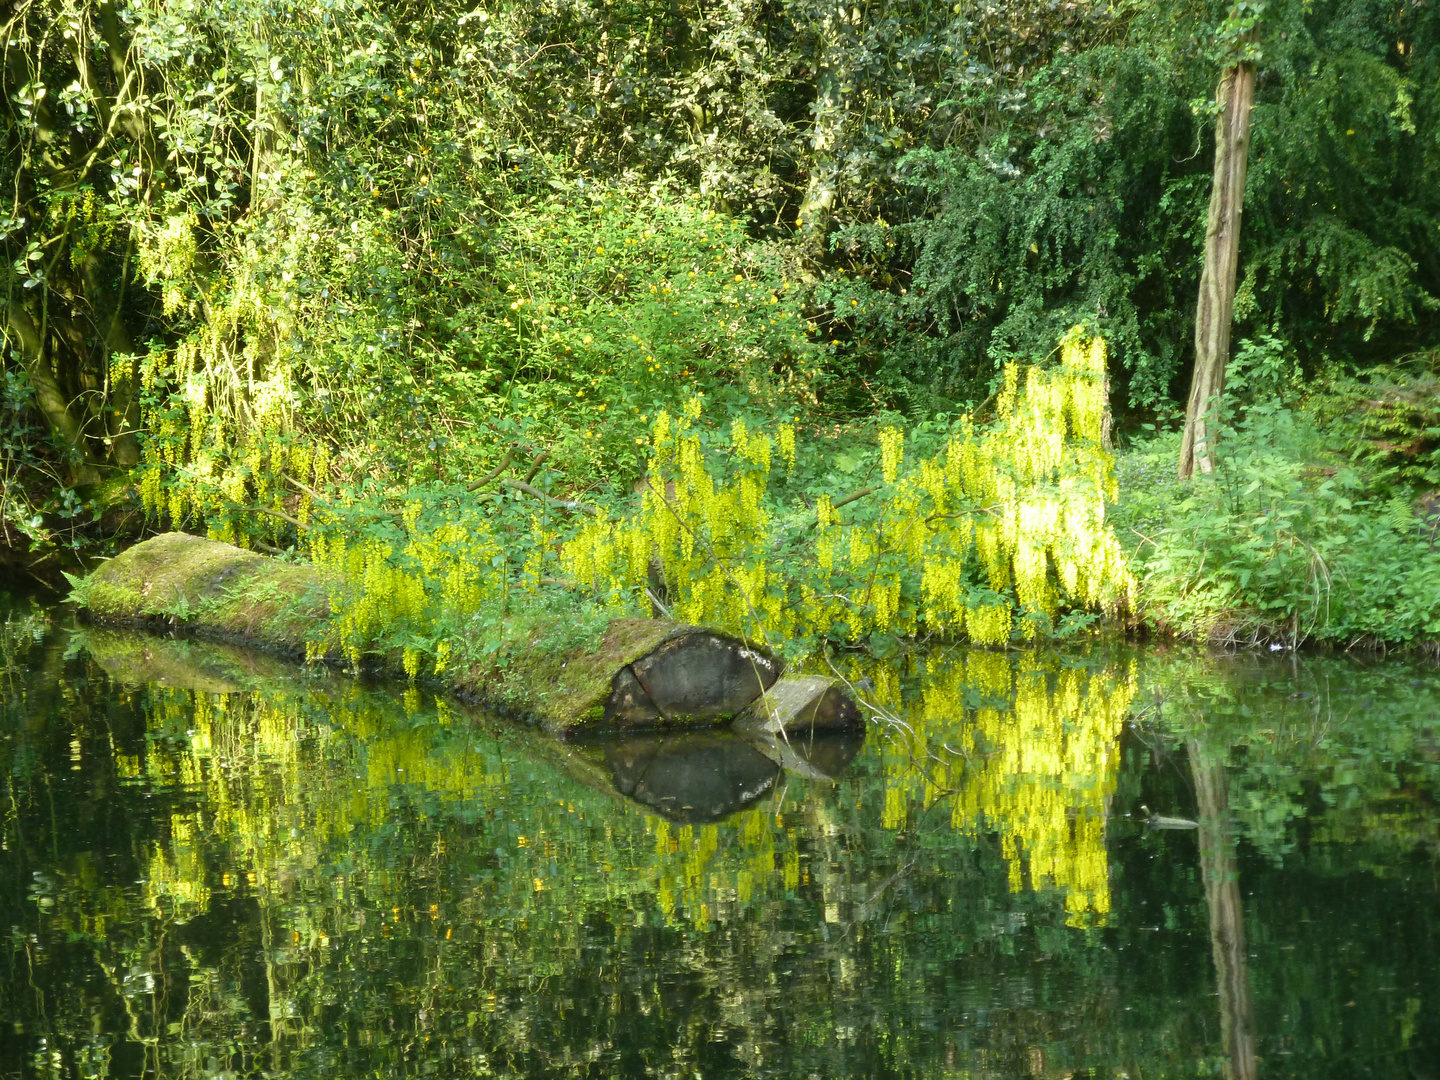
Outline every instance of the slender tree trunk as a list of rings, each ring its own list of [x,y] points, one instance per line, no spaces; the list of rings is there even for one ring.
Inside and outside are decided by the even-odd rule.
[[[127,363],[127,376],[112,383],[113,356],[136,357],[137,351],[124,323],[122,313],[126,276],[129,272],[128,257],[122,263],[121,275],[113,296],[104,278],[104,268],[93,251],[83,260],[79,269],[104,347],[106,370],[101,373],[101,385],[105,391],[105,430],[111,441],[111,453],[115,464],[128,468],[139,463],[141,455],[136,435],[140,422],[139,408],[135,396],[133,359]]]
[[[1225,831],[1228,802],[1223,763],[1207,756],[1197,742],[1189,743],[1189,757],[1197,796],[1200,825],[1199,840],[1202,874],[1208,909],[1213,962],[1215,966],[1226,1080],[1256,1080],[1258,1073],[1243,910],[1233,849]]]
[[[1250,139],[1250,112],[1253,101],[1255,70],[1253,64],[1243,62],[1225,70],[1217,90],[1216,148],[1211,198],[1208,215],[1204,263],[1196,312],[1194,373],[1189,397],[1178,472],[1181,479],[1191,476],[1197,466],[1204,472],[1212,472],[1213,412],[1224,390],[1225,370],[1229,356],[1241,221]]]
[[[816,92],[810,142],[812,150],[810,173],[806,192],[797,213],[797,231],[816,254],[823,254],[825,236],[833,216],[840,180],[838,150],[847,117],[847,102],[843,87],[843,73],[839,68],[848,54],[847,45],[853,33],[850,13],[843,8],[837,12],[826,15],[817,29],[820,42],[820,54],[817,61]]]
[[[797,225],[802,233],[817,244],[823,236],[835,203],[838,185],[838,169],[834,156],[838,133],[842,123],[838,76],[826,65],[819,75],[811,143],[814,152],[806,192],[797,214]]]

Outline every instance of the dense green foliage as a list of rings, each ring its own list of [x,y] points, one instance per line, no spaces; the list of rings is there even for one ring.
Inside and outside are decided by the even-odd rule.
[[[906,171],[935,208],[899,229],[914,248],[913,287],[899,307],[924,334],[887,334],[894,368],[932,386],[957,388],[995,361],[1017,353],[1043,354],[1055,328],[1085,318],[1110,339],[1135,405],[1159,406],[1185,389],[1175,382],[1187,362],[1210,177],[1210,116],[1205,107],[1216,76],[1205,31],[1224,11],[1199,5],[1138,5],[1129,11],[1125,38],[1054,59],[1011,90],[1003,116],[980,141],[912,154]],[[1433,133],[1437,126],[1435,27],[1427,8],[1381,4],[1270,4],[1261,25],[1263,60],[1245,205],[1236,336],[1271,333],[1289,342],[1309,371],[1329,361],[1369,363],[1434,342],[1440,281],[1440,156]],[[876,234],[857,227],[857,243]]]
[[[1288,391],[1295,404],[1271,404],[1281,392],[1273,381],[1285,366],[1275,354],[1251,350],[1238,364],[1242,393],[1257,383],[1264,402],[1240,411],[1232,405],[1226,466],[1184,484],[1172,476],[1177,436],[1164,435],[1144,440],[1120,459],[1119,474],[1124,496],[1114,521],[1142,583],[1140,606],[1147,621],[1160,628],[1230,644],[1278,640],[1294,645],[1310,640],[1339,646],[1432,643],[1440,633],[1440,564],[1433,499],[1414,499],[1416,489],[1435,485],[1433,376],[1376,371],[1371,379],[1332,378]],[[1397,426],[1408,432],[1407,442],[1395,443]]]
[[[874,423],[948,424],[999,390],[1004,363],[1045,360],[1068,327],[1082,323],[1106,337],[1115,407],[1162,419],[1184,385],[1210,171],[1213,92],[1228,6],[1187,0],[1116,4],[728,3],[568,0],[486,5],[329,0],[321,5],[94,0],[22,0],[4,22],[3,278],[7,305],[0,418],[0,523],[7,545],[81,542],[75,527],[121,503],[136,516],[284,551],[321,510],[367,535],[387,534],[406,503],[455,506],[488,477],[483,507],[497,536],[538,535],[529,517],[545,500],[490,475],[505,460],[528,489],[625,510],[655,416],[700,395],[704,425],[764,430],[781,418],[834,447],[837,464],[872,444]],[[1236,339],[1283,354],[1306,379],[1359,375],[1434,347],[1440,313],[1440,22],[1431,3],[1273,0],[1252,10],[1260,70],[1236,312]],[[1351,418],[1351,424],[1390,423],[1409,442],[1424,409]],[[1424,490],[1413,468],[1380,501]]]

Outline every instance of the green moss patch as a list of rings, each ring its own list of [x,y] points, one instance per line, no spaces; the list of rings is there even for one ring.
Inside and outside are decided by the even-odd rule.
[[[146,540],[100,566],[79,584],[75,598],[97,624],[166,625],[202,636],[245,643],[294,654],[304,654],[305,642],[321,637],[331,614],[330,595],[341,586],[337,579],[313,566],[286,563],[229,545],[174,531]]]
[[[689,627],[673,621],[637,618],[610,619],[592,635],[563,651],[548,651],[522,638],[497,653],[493,660],[473,665],[456,679],[456,687],[462,694],[487,702],[506,711],[527,716],[553,732],[593,729],[601,724],[615,673]]]

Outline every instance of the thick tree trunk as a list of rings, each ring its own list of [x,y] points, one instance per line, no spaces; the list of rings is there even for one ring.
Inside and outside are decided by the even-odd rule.
[[[1229,354],[1242,211],[1250,140],[1250,112],[1253,101],[1255,70],[1253,64],[1241,63],[1226,70],[1217,89],[1216,151],[1206,237],[1205,254],[1196,315],[1194,369],[1178,471],[1180,478],[1190,477],[1197,466],[1206,473],[1213,471],[1213,412],[1224,390],[1225,370]]]
[[[131,378],[112,387],[110,353],[135,354],[120,313],[124,281],[116,290],[99,251],[91,251],[74,272],[60,256],[71,224],[63,223],[61,235],[48,238],[61,244],[47,266],[44,286],[22,299],[11,280],[6,332],[34,387],[36,406],[58,438],[73,449],[69,481],[76,486],[97,483],[105,457],[98,452],[102,436],[110,448],[109,461],[126,468],[141,459],[136,434],[140,416]],[[138,91],[134,72],[127,67],[128,48],[114,0],[98,0],[79,34],[68,33],[79,81],[94,106],[104,138],[91,151],[65,151],[69,137],[44,101],[35,114],[35,145],[20,156],[15,183],[24,200],[34,199],[37,187],[47,186],[54,192],[77,194],[117,130],[138,141],[147,133],[141,111],[126,108]],[[22,49],[12,49],[4,70],[6,88],[39,78],[39,71],[28,68]],[[103,43],[113,74],[113,88],[108,87],[105,66],[95,46]],[[104,348],[94,348],[97,335]]]

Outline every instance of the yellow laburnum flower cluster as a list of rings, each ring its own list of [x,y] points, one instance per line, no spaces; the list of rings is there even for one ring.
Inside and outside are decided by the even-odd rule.
[[[438,525],[421,526],[421,505],[412,502],[404,510],[405,540],[401,546],[372,539],[355,542],[332,530],[309,534],[306,547],[315,565],[333,571],[339,584],[330,599],[332,615],[327,636],[310,642],[308,648],[315,656],[337,648],[358,665],[363,650],[374,640],[426,634],[437,626],[457,627],[508,588],[509,566],[488,522],[477,511],[465,512]],[[523,584],[532,589],[538,582],[539,556],[554,537],[535,520],[536,546],[527,558]],[[417,645],[403,649],[402,666],[410,679],[420,675],[425,656]],[[451,645],[441,640],[433,649],[433,668],[438,675],[450,661]]]
[[[1058,666],[1037,655],[972,651],[961,660],[927,670],[919,680],[919,690],[902,699],[892,680],[872,678],[880,704],[902,722],[891,727],[885,756],[887,789],[882,825],[902,830],[917,811],[948,799],[952,827],[970,834],[999,833],[1012,891],[1054,889],[1062,891],[1069,925],[1086,926],[1109,911],[1110,895],[1104,824],[1119,768],[1118,738],[1136,688],[1134,668],[1094,672]],[[976,692],[995,703],[990,707],[966,708]]]
[[[292,421],[296,395],[292,369],[284,356],[261,354],[255,327],[270,317],[262,297],[253,289],[239,287],[224,305],[216,307],[202,328],[177,346],[172,354],[157,349],[139,364],[141,386],[152,390],[166,382],[178,388],[175,394],[154,397],[142,423],[148,433],[138,486],[147,515],[169,519],[175,526],[192,516],[206,522],[210,537],[249,547],[254,540],[272,538],[285,524],[281,515],[286,476],[305,486],[326,486],[330,462],[326,446],[304,446],[294,437]],[[310,508],[308,496],[300,504],[299,521],[307,521]]]
[[[922,627],[987,645],[1004,643],[1016,632],[1034,638],[1066,607],[1113,611],[1130,602],[1135,586],[1119,543],[1105,520],[1105,504],[1116,496],[1112,457],[1102,446],[1106,414],[1104,341],[1075,330],[1061,342],[1061,361],[1054,369],[1007,367],[994,425],[981,429],[963,420],[937,455],[906,464],[903,432],[888,427],[879,434],[883,486],[844,521],[831,498],[822,496],[804,523],[780,519],[765,502],[773,456],[771,439],[733,421],[728,448],[707,444],[697,423],[702,406],[694,400],[680,417],[658,416],[641,509],[625,520],[596,519],[563,547],[562,562],[578,583],[616,597],[647,582],[659,563],[676,617],[779,639],[831,634],[841,625],[852,639],[877,631],[912,635]],[[792,463],[794,431],[779,428],[779,458]]]
[[[339,534],[316,537],[309,545],[312,558],[316,565],[335,572],[345,584],[331,596],[332,616],[329,641],[314,639],[306,645],[311,652],[323,654],[329,646],[338,646],[354,664],[359,664],[364,646],[403,621],[417,622],[425,613],[427,607],[423,579],[395,566],[392,561],[393,545],[374,539],[351,543]],[[415,662],[408,654],[405,659],[406,672],[413,677]]]

